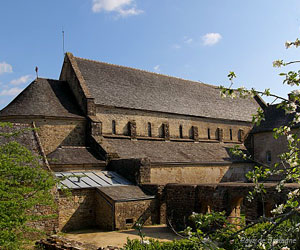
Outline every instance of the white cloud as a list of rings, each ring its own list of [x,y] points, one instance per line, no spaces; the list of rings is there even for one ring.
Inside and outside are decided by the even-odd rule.
[[[193,41],[193,39],[188,37],[184,37],[184,43],[189,44],[191,44]]]
[[[10,84],[17,85],[23,84],[28,82],[32,77],[31,75],[26,75],[19,78],[15,79],[11,81],[10,80]]]
[[[11,65],[5,62],[0,62],[0,75],[6,73],[11,73],[13,72],[12,67]]]
[[[0,92],[0,96],[15,96],[19,94],[23,89],[15,87],[7,90],[4,90]]]
[[[220,41],[222,37],[221,34],[217,33],[208,33],[202,37],[203,43],[203,45],[207,46],[211,46],[214,45]]]
[[[157,72],[161,71],[160,70],[160,65],[156,65],[155,67],[154,65],[154,70]]]
[[[136,6],[134,2],[134,0],[93,0],[92,11],[96,13],[99,12],[103,11],[112,12],[117,12],[120,16],[124,17],[133,15],[137,15],[143,13],[143,11],[136,8]]]
[[[182,47],[178,44],[173,44],[172,47],[174,49],[180,49]]]

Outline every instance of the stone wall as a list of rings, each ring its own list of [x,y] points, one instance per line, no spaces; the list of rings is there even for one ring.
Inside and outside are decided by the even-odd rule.
[[[96,209],[95,213],[96,219],[96,223],[100,229],[105,230],[114,230],[115,227],[114,222],[114,206],[113,202],[105,197],[98,191],[96,191],[97,193],[96,198],[95,196],[96,202]]]
[[[167,223],[166,214],[166,196],[165,185],[153,184],[140,184],[140,186],[144,192],[150,195],[155,195],[156,201],[155,206],[155,210],[157,213],[157,223],[160,224],[165,224]]]
[[[35,125],[39,128],[38,133],[42,144],[46,154],[50,153],[60,146],[85,146],[85,131],[86,133],[85,125],[85,121],[51,120],[38,120]]]
[[[158,212],[156,209],[156,200],[154,199],[131,201],[122,201],[116,202],[105,196],[95,189],[79,189],[77,190],[70,190],[72,191],[71,195],[65,195],[60,190],[60,195],[58,203],[58,227],[62,232],[96,227],[105,230],[114,230],[131,228],[138,219],[141,218],[148,224],[158,224]]]
[[[109,163],[108,168],[110,170],[115,171],[124,177],[136,184],[147,184],[147,183],[164,185],[168,183],[181,183],[186,184],[191,183],[193,184],[206,183],[233,182],[238,181],[242,182],[247,181],[245,174],[251,170],[254,164],[249,163],[237,163],[225,165],[183,165],[177,165],[173,164],[167,165],[151,165],[151,163],[144,159],[121,159],[117,160],[113,160]]]
[[[192,126],[198,127],[198,135],[200,139],[208,139],[208,128],[210,131],[210,139],[219,139],[219,132],[218,128],[222,129],[224,141],[239,142],[239,131],[241,128],[246,136],[252,126],[252,123],[233,121],[229,121],[205,118],[194,117],[182,115],[169,114],[156,112],[125,109],[121,109],[98,106],[96,110],[97,114],[97,119],[102,122],[102,131],[104,135],[112,135],[112,122],[114,119],[116,126],[116,135],[129,135],[128,127],[129,121],[134,121],[136,126],[136,137],[148,137],[148,123],[151,123],[151,131],[152,137],[161,137],[162,124],[167,123],[169,124],[169,130],[170,138],[180,138],[180,124],[182,127],[182,139],[191,139],[193,132]],[[230,137],[230,131],[231,129],[232,139]]]
[[[252,169],[252,164],[242,163],[244,164],[218,165],[208,165],[192,166],[186,165],[155,166],[151,166],[150,175],[150,183],[164,184],[171,183],[181,183],[186,184],[190,183],[194,184],[205,183],[233,182],[238,181],[246,181],[245,174]]]
[[[39,220],[35,221],[33,221],[28,223],[28,226],[33,227],[33,228],[38,230],[47,234],[52,234],[58,232],[59,228],[58,223],[57,210],[55,207],[40,205],[36,205],[31,212],[34,215],[43,217],[45,217]]]
[[[188,218],[193,212],[204,213],[212,211],[225,211],[227,216],[232,220],[232,216],[239,216],[243,213],[246,217],[246,220],[254,220],[263,214],[262,203],[259,198],[254,199],[254,201],[250,202],[245,198],[252,189],[253,191],[253,184],[249,183],[226,183],[222,184],[202,184],[198,185],[180,184],[169,184],[165,186],[167,210],[166,211],[168,219],[179,229],[183,229],[188,223]],[[265,212],[266,216],[271,216],[270,212],[275,206],[275,204],[279,204],[284,201],[287,193],[291,190],[298,188],[299,186],[295,184],[287,184],[287,187],[279,194],[275,188],[275,184],[265,184],[267,191],[266,198],[264,202]]]
[[[73,189],[71,191],[71,195],[65,195],[60,190],[60,195],[58,203],[58,211],[59,229],[62,231],[69,231],[81,229],[86,228],[90,228],[96,226],[95,215],[96,206],[95,197],[95,189]]]
[[[139,200],[135,201],[117,202],[115,204],[115,230],[123,229],[128,228],[132,228],[132,227],[139,219],[146,223],[144,224],[146,225],[157,224],[157,211],[155,211],[156,203],[155,205],[156,201],[155,199],[150,199],[152,200]]]
[[[268,163],[270,162],[267,162],[267,151],[271,152],[271,161],[270,163],[273,164],[279,160],[277,156],[287,150],[287,141],[285,136],[281,136],[277,139],[274,139],[272,130],[271,132],[265,132],[257,133],[253,135],[254,139],[254,159],[260,162],[264,163]]]
[[[91,96],[79,69],[76,61],[71,53],[66,53],[66,55],[64,59],[64,63],[62,68],[59,80],[66,81],[67,81],[76,99],[76,100],[84,114],[91,115],[95,115],[95,111],[96,107],[95,108],[94,100]]]
[[[86,141],[86,121],[84,120],[57,119],[53,118],[52,119],[48,118],[43,119],[41,118],[16,118],[8,120],[13,123],[23,123],[30,124],[33,120],[36,125],[38,134],[42,145],[46,155],[50,153],[60,146],[84,146]]]
[[[114,160],[110,161],[107,167],[108,170],[114,171],[116,172],[133,183],[136,184],[140,183],[140,178],[141,180],[140,174],[140,170],[143,164],[144,164],[142,159],[120,159],[118,160]],[[150,175],[147,177],[150,178]]]

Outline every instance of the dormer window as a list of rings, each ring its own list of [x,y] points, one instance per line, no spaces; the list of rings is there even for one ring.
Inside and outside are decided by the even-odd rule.
[[[183,138],[183,128],[181,124],[179,127],[179,137],[182,138]]]
[[[116,134],[116,123],[114,119],[112,122],[112,134]]]

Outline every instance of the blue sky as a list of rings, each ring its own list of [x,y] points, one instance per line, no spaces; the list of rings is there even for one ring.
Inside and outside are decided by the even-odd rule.
[[[127,66],[138,68],[216,85],[228,85],[227,77],[228,71],[235,71],[238,77],[234,86],[254,87],[258,89],[270,88],[277,94],[286,95],[290,89],[282,84],[282,79],[277,75],[284,69],[273,69],[272,62],[277,59],[291,60],[299,59],[299,49],[285,49],[284,44],[286,40],[293,40],[300,36],[300,1],[294,0],[212,0],[208,1],[200,0],[56,0],[49,1],[30,0],[10,0],[1,2],[0,15],[1,28],[0,45],[0,109],[6,105],[35,78],[35,66],[39,66],[39,76],[58,79],[63,60],[62,39],[62,27],[65,32],[65,50],[71,52],[76,56]]]

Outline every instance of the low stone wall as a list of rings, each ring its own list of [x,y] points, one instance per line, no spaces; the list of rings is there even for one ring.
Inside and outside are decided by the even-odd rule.
[[[71,191],[71,195],[65,195],[61,191],[58,203],[58,211],[59,229],[62,231],[68,231],[94,227],[96,226],[95,215],[95,209],[96,205],[95,200],[95,189],[76,189]]]
[[[263,205],[261,200],[257,198],[250,202],[245,198],[254,187],[252,183],[223,183],[218,184],[201,184],[197,185],[179,184],[169,184],[165,186],[166,200],[166,211],[168,219],[171,220],[173,225],[180,229],[184,228],[188,222],[188,217],[194,212],[206,213],[212,210],[217,211],[226,211],[226,215],[230,217],[240,216],[242,214],[246,215],[246,220],[252,220],[257,218],[262,215],[263,211],[262,208],[264,204],[266,216],[271,216],[270,212],[276,204],[283,202],[286,198],[286,194],[291,190],[298,188],[300,187],[296,184],[287,184],[283,191],[279,193],[275,190],[276,185],[271,183],[265,185],[267,192],[266,200],[265,200]]]

